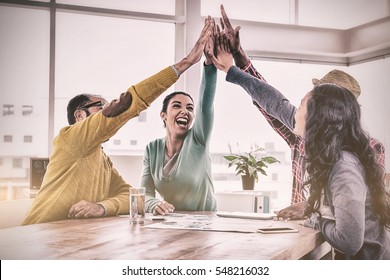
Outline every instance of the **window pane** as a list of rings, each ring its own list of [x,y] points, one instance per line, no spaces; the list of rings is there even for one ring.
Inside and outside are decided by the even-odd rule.
[[[32,143],[33,139],[31,135],[25,135],[24,138],[24,142],[27,143]]]
[[[68,13],[57,13],[56,80],[55,121],[55,135],[63,126],[67,125],[66,110],[67,104],[71,98],[80,93],[89,93],[98,94],[110,101],[119,97],[120,93],[126,91],[130,86],[139,82],[168,66],[174,64],[175,30],[175,25],[171,23],[151,22],[120,18]],[[106,143],[106,152],[119,151],[125,154],[135,150],[143,152],[146,145],[152,140],[163,135],[164,131],[159,114],[163,97],[159,97],[147,110],[148,116],[146,122],[140,122],[136,118],[130,121],[116,133],[115,138],[120,144],[114,145],[113,140]],[[138,145],[131,145],[129,140],[135,140]]]
[[[0,144],[0,156],[18,156],[27,157],[47,154],[48,146],[48,124],[49,58],[49,12],[45,10],[0,6],[0,105],[2,109],[0,116],[0,135],[6,135],[13,136],[13,142],[5,146]],[[23,135],[31,135],[34,139],[33,149],[30,143],[23,143]]]
[[[4,104],[3,107],[3,116],[9,116],[14,115],[14,105],[10,104]]]
[[[13,168],[18,169],[22,168],[23,166],[23,160],[19,158],[14,158],[13,161]]]
[[[31,105],[23,105],[22,108],[22,115],[25,116],[31,115],[33,112],[33,106]]]
[[[7,143],[12,143],[13,139],[12,135],[4,135],[4,142]]]
[[[93,7],[122,10],[131,11],[151,13],[161,14],[174,15],[175,13],[175,0],[150,0],[134,1],[112,0],[109,1],[105,0],[58,0],[55,2],[63,4],[68,4]]]

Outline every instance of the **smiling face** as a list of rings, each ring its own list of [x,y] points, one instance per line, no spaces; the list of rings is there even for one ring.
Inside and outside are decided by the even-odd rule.
[[[306,136],[305,135],[305,131],[307,116],[307,102],[311,96],[312,93],[310,92],[305,95],[305,96],[301,101],[301,103],[299,107],[296,111],[294,118],[295,118],[295,122],[294,133],[302,137]]]
[[[176,94],[170,99],[167,107],[165,112],[161,112],[160,115],[162,119],[166,126],[168,133],[172,134],[176,136],[182,136],[184,137],[190,128],[192,124],[194,117],[194,106],[193,102],[191,98],[183,94]]]

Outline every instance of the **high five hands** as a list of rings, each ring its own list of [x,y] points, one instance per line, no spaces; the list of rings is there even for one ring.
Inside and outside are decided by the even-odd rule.
[[[233,54],[240,54],[241,46],[240,44],[239,31],[241,27],[239,26],[234,29],[231,24],[229,19],[226,14],[223,5],[221,5],[221,12],[222,18],[220,19],[221,29],[216,23],[208,41],[205,47],[206,64],[210,64],[210,61],[220,70],[227,72],[233,64]]]

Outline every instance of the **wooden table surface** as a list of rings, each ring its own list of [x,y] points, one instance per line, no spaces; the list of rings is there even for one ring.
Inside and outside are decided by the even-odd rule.
[[[68,220],[10,228],[0,230],[0,259],[5,260],[22,259],[26,260],[63,259],[100,259],[104,260],[119,259],[171,260],[178,259],[200,260],[253,259],[263,260],[274,259],[289,259],[312,258],[314,252],[326,243],[323,238],[321,233],[315,230],[298,225],[296,221],[285,222],[281,221],[237,219],[217,217],[214,212],[197,212],[198,214],[207,215],[211,221],[214,221],[221,225],[237,225],[248,233],[234,232],[182,229],[160,229],[144,227],[157,222],[145,221],[145,226],[129,224],[128,217],[110,217],[94,219]],[[261,226],[289,226],[300,229],[298,233],[267,234],[256,233],[255,229]]]

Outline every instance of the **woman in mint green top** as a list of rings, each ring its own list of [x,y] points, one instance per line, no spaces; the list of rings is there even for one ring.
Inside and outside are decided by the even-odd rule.
[[[215,66],[206,59],[204,67],[198,105],[196,111],[196,117],[193,127],[191,127],[194,117],[194,105],[192,97],[183,92],[175,92],[167,96],[164,101],[162,110],[160,114],[167,132],[166,137],[152,141],[147,145],[144,158],[141,186],[146,188],[146,211],[155,214],[165,214],[174,210],[193,211],[216,211],[216,204],[211,169],[211,159],[209,153],[209,143],[214,119],[213,110],[213,103],[215,94],[217,73]],[[161,195],[162,201],[156,198],[156,191]]]

